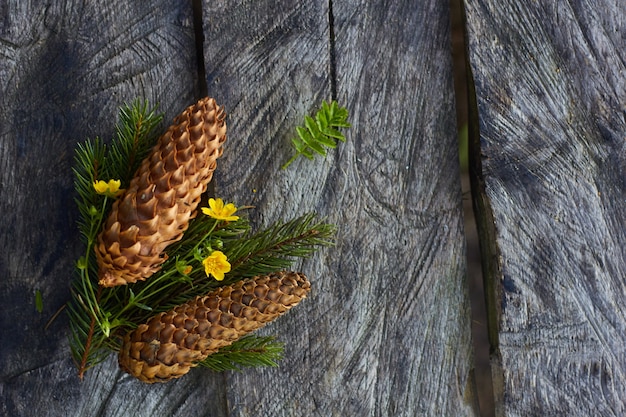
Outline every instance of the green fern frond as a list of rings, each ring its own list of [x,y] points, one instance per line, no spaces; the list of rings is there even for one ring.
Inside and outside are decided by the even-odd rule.
[[[329,103],[324,101],[321,108],[315,116],[315,119],[309,116],[305,116],[304,125],[296,127],[296,131],[298,136],[292,139],[292,143],[297,153],[287,162],[283,165],[282,169],[286,169],[298,156],[302,155],[310,160],[314,159],[315,153],[326,156],[327,152],[325,148],[336,148],[338,141],[346,142],[345,136],[337,129],[352,127],[347,121],[348,115],[347,109],[338,105],[336,101]]]

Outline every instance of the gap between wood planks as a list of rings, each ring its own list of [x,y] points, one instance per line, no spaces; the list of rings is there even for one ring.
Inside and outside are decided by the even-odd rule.
[[[477,232],[473,210],[468,168],[468,163],[461,163],[461,175],[466,245],[467,276],[472,314],[472,337],[474,348],[474,365],[480,413],[482,417],[493,417],[495,413],[493,390],[491,376],[485,300]],[[464,11],[462,0],[450,0],[451,32],[451,46],[453,58],[453,65],[457,118],[457,129],[461,154],[467,155],[467,151],[463,152],[462,147],[467,146],[467,137],[460,132],[468,133],[468,96],[466,63]],[[202,0],[192,0],[194,30],[196,43],[198,99],[208,95],[204,54],[204,40],[202,6]],[[333,0],[328,0],[329,52],[330,59],[329,68],[331,99],[335,100],[337,91],[335,65],[335,42]],[[214,187],[212,182],[207,190],[211,196],[214,192]]]
[[[206,79],[206,71],[204,55],[204,38],[203,23],[202,0],[192,0],[194,34],[195,40],[197,76],[197,83],[198,93],[196,99],[200,99],[204,97],[208,96],[208,87]],[[207,199],[215,196],[215,186],[212,180],[207,186],[207,190],[204,195],[203,199]]]
[[[466,245],[466,260],[467,276],[472,315],[472,336],[474,351],[475,376],[481,417],[495,417],[495,407],[490,364],[490,349],[487,328],[487,319],[480,250],[472,201],[472,193],[469,177],[469,162],[461,160],[461,175],[463,202]],[[468,156],[468,109],[469,98],[467,62],[465,24],[463,0],[450,0],[451,36],[456,109],[457,115],[457,132],[459,132],[459,145],[460,155]]]

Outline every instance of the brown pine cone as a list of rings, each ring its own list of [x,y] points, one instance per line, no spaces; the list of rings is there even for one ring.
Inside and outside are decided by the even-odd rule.
[[[181,239],[190,219],[195,217],[195,211],[216,167],[216,160],[222,153],[222,145],[226,138],[225,112],[213,99],[207,97],[189,107],[175,119],[173,125],[161,137],[149,156],[144,160],[124,194],[116,201],[95,246],[99,271],[99,282],[101,286],[110,287],[144,280],[158,270],[167,257],[163,252],[168,245]]]
[[[198,297],[167,312],[160,313],[125,336],[119,355],[119,364],[122,369],[141,380],[148,383],[163,382],[183,376],[198,362],[250,332],[273,320],[305,298],[310,289],[310,283],[303,274],[295,272],[278,272],[265,276],[260,276],[218,289],[205,296]]]

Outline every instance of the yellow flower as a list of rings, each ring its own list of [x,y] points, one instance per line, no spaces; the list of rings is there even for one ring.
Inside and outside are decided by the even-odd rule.
[[[116,197],[123,193],[125,190],[120,188],[121,184],[121,180],[115,180],[111,179],[108,183],[101,180],[93,183],[94,188],[98,194],[102,194],[111,197]]]
[[[216,280],[221,281],[224,279],[224,275],[231,270],[231,264],[227,260],[227,258],[222,251],[213,251],[209,256],[202,261],[207,276],[212,275]]]
[[[202,212],[207,215],[211,217],[219,220],[230,221],[236,221],[240,217],[232,215],[238,210],[233,203],[229,203],[225,205],[221,198],[214,199],[210,197],[209,202],[210,208],[205,207],[201,208]]]

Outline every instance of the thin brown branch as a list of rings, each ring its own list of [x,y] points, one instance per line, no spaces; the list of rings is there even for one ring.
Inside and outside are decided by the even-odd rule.
[[[94,332],[95,330],[96,318],[94,314],[92,314],[89,331],[85,345],[84,351],[81,359],[81,363],[79,367],[79,379],[82,380],[87,369],[87,362]],[[96,303],[100,302],[102,287],[99,285],[98,290],[96,297]]]

